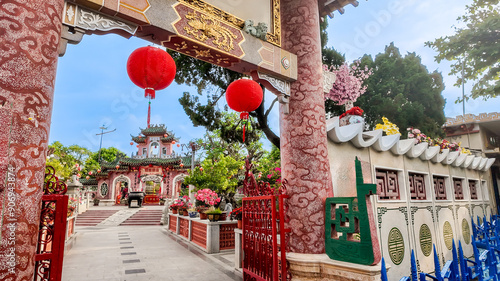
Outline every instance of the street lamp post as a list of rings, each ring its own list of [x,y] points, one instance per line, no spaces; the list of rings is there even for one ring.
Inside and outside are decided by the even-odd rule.
[[[98,128],[101,129],[101,133],[96,134],[96,135],[100,135],[101,136],[100,140],[100,144],[98,158],[98,163],[102,162],[101,161],[101,156],[102,140],[102,136],[105,134],[110,133],[116,131],[116,129],[110,131],[104,132],[105,128],[106,129],[108,128],[103,126],[105,125],[102,126]]]

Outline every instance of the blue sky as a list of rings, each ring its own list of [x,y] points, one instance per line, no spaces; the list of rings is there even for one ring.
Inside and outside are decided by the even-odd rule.
[[[50,143],[57,140],[66,145],[78,144],[94,151],[98,151],[100,138],[95,134],[100,133],[99,127],[104,125],[117,131],[103,136],[103,147],[113,146],[129,154],[137,147],[130,145],[130,134],[139,134],[139,127],[146,128],[147,108],[148,101],[144,97],[144,92],[130,81],[126,72],[126,62],[131,52],[137,48],[148,45],[150,43],[134,37],[127,39],[116,35],[92,36],[85,35],[79,45],[69,45],[65,55],[59,59],[50,138]],[[447,76],[449,69],[449,62],[437,64],[434,60],[435,52],[424,46],[424,42],[441,36],[453,34],[453,25],[458,24],[456,18],[465,12],[465,5],[471,2],[462,0],[411,0],[361,1],[358,7],[348,6],[344,15],[335,12],[334,18],[329,20],[329,45],[346,54],[347,61],[351,61],[361,57],[365,53],[373,56],[384,51],[385,46],[392,42],[400,49],[401,53],[414,52],[421,56],[423,64],[427,66],[429,71],[437,70],[442,72],[446,86],[443,95],[446,100],[445,115],[451,117],[462,114],[462,105],[453,103],[461,93],[461,89],[453,86],[456,78]],[[165,89],[157,92],[156,99],[152,101],[152,124],[163,123],[185,143],[194,138],[200,138],[204,133],[204,127],[194,128],[178,102],[184,91],[195,93],[195,88],[174,84]],[[486,102],[479,100],[469,101],[466,105],[466,113],[498,112],[499,98]],[[279,128],[278,111],[275,107],[270,118],[270,126],[277,132]],[[225,100],[220,100],[218,105],[223,108]],[[269,94],[266,102],[270,103],[272,98]],[[467,84],[466,91],[470,90],[472,84]]]

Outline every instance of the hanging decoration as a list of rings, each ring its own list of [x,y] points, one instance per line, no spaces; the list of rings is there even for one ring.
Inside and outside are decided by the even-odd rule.
[[[133,145],[135,143],[131,142],[130,141],[130,145]]]
[[[151,99],[155,99],[155,91],[164,89],[172,83],[175,77],[176,69],[175,63],[172,57],[165,51],[162,49],[148,46],[136,49],[129,57],[127,63],[127,72],[132,82],[141,88],[145,89],[145,97],[149,99],[148,108],[148,113],[147,126],[150,127],[151,103]]]
[[[263,98],[263,92],[261,86],[256,82],[252,80],[248,79],[240,79],[231,83],[228,87],[226,91],[226,100],[229,107],[234,110],[240,113],[240,119],[244,120],[243,129],[243,142],[245,142],[245,129],[248,124],[249,112],[256,110],[262,102]]]

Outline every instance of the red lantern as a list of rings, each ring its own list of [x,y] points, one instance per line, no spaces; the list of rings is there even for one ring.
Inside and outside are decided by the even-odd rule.
[[[133,145],[133,142],[130,142],[130,145]]]
[[[168,136],[168,134],[164,134],[164,137],[167,138]]]
[[[172,144],[175,144],[177,142],[173,141],[172,140]]]
[[[184,165],[183,163],[180,163],[180,164],[181,169]]]
[[[127,63],[127,72],[132,82],[145,90],[145,97],[151,97],[151,99],[155,99],[155,90],[160,90],[164,89],[171,84],[175,77],[176,69],[175,63],[171,56],[165,51],[161,49],[149,46],[136,49],[129,57]]]
[[[180,147],[180,144],[177,144],[177,147]]]
[[[97,173],[100,173],[102,171],[99,169],[98,168]]]
[[[240,119],[244,120],[248,120],[249,112],[256,110],[262,102],[263,98],[263,93],[262,89],[258,83],[252,80],[246,79],[240,79],[231,83],[228,87],[226,91],[226,100],[229,107],[237,112],[241,112]],[[245,140],[245,123],[243,126],[243,143]]]
[[[118,165],[116,165],[116,169],[119,169],[120,166]]]
[[[140,145],[136,145],[137,149],[139,146]]]
[[[88,176],[86,176],[87,181],[89,179],[91,178]]]

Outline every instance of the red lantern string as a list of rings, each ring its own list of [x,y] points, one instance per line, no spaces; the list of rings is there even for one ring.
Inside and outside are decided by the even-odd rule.
[[[150,128],[150,123],[151,107],[151,102],[149,99],[148,109],[147,124],[147,128]],[[153,97],[154,99],[154,95],[153,93]]]

